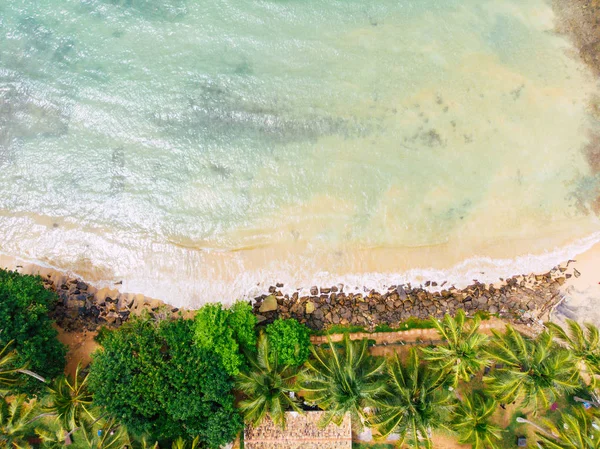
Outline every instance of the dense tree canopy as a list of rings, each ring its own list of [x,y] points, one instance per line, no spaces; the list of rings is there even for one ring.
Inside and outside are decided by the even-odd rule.
[[[94,355],[89,378],[89,385],[94,394],[94,402],[123,423],[133,434],[146,434],[151,440],[199,437],[200,441],[212,448],[216,448],[234,439],[242,426],[241,418],[234,408],[232,391],[233,381],[224,368],[221,358],[214,352],[193,343],[194,335],[194,322],[182,319],[157,323],[148,320],[136,319],[105,335],[102,341],[103,348]]]
[[[57,376],[64,370],[66,349],[57,339],[57,332],[52,327],[48,312],[57,300],[56,294],[44,288],[42,280],[39,276],[24,275],[14,272],[0,269],[0,346],[4,346],[12,341],[11,349],[17,351],[14,360],[15,367],[24,367],[46,378],[53,378]],[[38,393],[42,391],[44,386],[40,381],[28,376],[24,376],[15,388],[16,392]]]
[[[277,357],[282,365],[299,366],[305,362],[310,354],[310,337],[308,328],[294,319],[279,319],[266,327],[266,331],[271,349],[270,358]]]
[[[244,364],[242,350],[254,351],[256,344],[256,336],[254,328],[256,324],[256,319],[249,304],[238,302],[229,309],[223,309],[221,304],[207,304],[198,310],[195,320],[195,341],[202,348],[212,351],[218,355],[224,367],[230,375],[237,375]]]

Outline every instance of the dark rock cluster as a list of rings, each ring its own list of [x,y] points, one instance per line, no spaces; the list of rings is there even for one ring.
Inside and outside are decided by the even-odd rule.
[[[372,290],[361,293],[345,293],[343,285],[328,287],[311,287],[309,296],[282,294],[278,287],[270,287],[269,293],[255,298],[254,310],[260,321],[269,322],[279,318],[294,318],[318,331],[332,325],[353,325],[362,326],[370,330],[381,324],[397,327],[410,318],[426,319],[430,317],[440,318],[447,313],[452,315],[459,309],[464,309],[469,315],[479,311],[490,313],[511,321],[525,324],[540,322],[561,299],[560,287],[572,274],[562,267],[557,267],[543,275],[516,276],[502,281],[501,286],[496,287],[476,282],[463,289],[458,289],[452,286],[447,288],[434,282],[427,282],[424,286],[392,285],[383,293]]]
[[[43,279],[46,288],[56,292],[60,300],[51,314],[53,318],[61,328],[67,331],[84,330],[95,330],[101,326],[118,327],[132,315],[141,314],[145,309],[151,314],[158,315],[177,312],[177,308],[170,307],[158,300],[147,298],[142,295],[124,294],[114,290],[100,290],[76,278],[58,277],[49,275]]]

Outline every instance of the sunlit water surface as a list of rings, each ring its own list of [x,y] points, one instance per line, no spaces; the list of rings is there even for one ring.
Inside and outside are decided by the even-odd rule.
[[[574,58],[569,42],[553,33],[554,15],[545,0],[305,0],[301,1],[197,0],[0,0],[0,252],[67,270],[101,284],[122,281],[122,290],[163,298],[176,305],[197,305],[204,301],[228,301],[281,281],[291,288],[343,282],[353,287],[377,287],[429,278],[458,283],[547,268],[598,240],[599,221],[588,209],[599,187],[582,150],[590,138],[589,100],[597,90],[590,72]]]

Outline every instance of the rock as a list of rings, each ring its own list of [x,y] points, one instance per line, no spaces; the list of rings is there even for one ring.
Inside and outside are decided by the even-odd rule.
[[[282,283],[276,283],[276,287],[279,288],[285,287],[284,286],[284,284]]]
[[[320,290],[321,294],[329,294],[331,291],[331,289],[329,288],[321,288]]]
[[[310,292],[311,296],[317,296],[319,294],[319,290],[317,286],[313,286],[310,288]]]
[[[258,324],[265,321],[267,318],[262,315],[255,315],[257,321],[257,325]]]
[[[268,295],[263,301],[260,307],[259,308],[259,312],[263,313],[277,310],[278,305],[277,300],[277,298],[273,295]]]
[[[316,309],[313,314],[314,319],[316,320],[323,321],[324,317],[323,311],[320,309]]]
[[[403,286],[398,286],[397,288],[397,292],[399,296],[400,299],[404,301],[407,297],[406,291],[404,290]]]
[[[269,293],[272,294],[276,292],[276,287],[274,286],[270,286],[269,289]]]
[[[581,273],[576,269],[574,269],[573,273],[576,278],[580,277]]]
[[[311,314],[314,312],[315,308],[315,304],[311,301],[310,301],[306,303],[305,309],[305,313],[307,314]]]

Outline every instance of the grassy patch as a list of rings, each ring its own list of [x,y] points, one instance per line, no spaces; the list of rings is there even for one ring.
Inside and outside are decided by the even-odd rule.
[[[330,325],[327,329],[315,331],[316,330],[311,331],[311,334],[320,336],[327,335],[352,333],[365,332],[363,333],[384,332],[391,332],[404,331],[414,329],[430,329],[434,327],[432,321],[429,319],[423,320],[415,318],[409,318],[409,319],[401,323],[396,327],[393,327],[386,324],[380,324],[375,327],[374,331],[367,331],[363,326],[347,325]]]
[[[321,330],[311,330],[311,334],[319,336],[327,335],[340,334],[352,333],[365,332],[369,332],[365,328],[361,326],[351,325],[330,325],[327,329]]]
[[[397,449],[395,448],[399,447],[392,443],[373,443],[357,442],[353,442],[352,444],[352,448],[355,449]]]
[[[521,436],[527,436],[527,426],[516,421],[516,417],[526,418],[526,415],[520,411],[517,411],[511,416],[509,424],[504,430],[502,435],[502,439],[498,443],[499,447],[509,449],[513,449],[517,447],[517,438]]]

